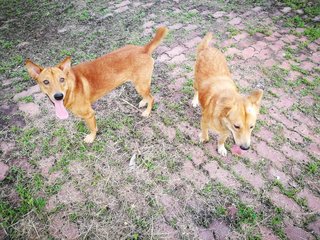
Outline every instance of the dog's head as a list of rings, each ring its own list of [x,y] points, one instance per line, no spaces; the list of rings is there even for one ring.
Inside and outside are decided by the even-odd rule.
[[[255,125],[259,112],[261,100],[263,95],[263,91],[259,89],[260,90],[255,90],[248,96],[242,96],[238,98],[234,97],[226,97],[219,100],[218,105],[222,111],[222,120],[225,126],[231,131],[234,138],[235,142],[241,149],[246,150],[250,149],[251,139],[251,133]]]
[[[49,98],[53,102],[55,106],[56,114],[60,119],[65,119],[68,117],[68,113],[65,108],[63,101],[66,95],[68,88],[73,80],[72,80],[70,76],[71,64],[71,58],[67,56],[67,58],[57,65],[58,66],[52,67],[44,68],[34,63],[30,60],[26,60],[26,67],[30,76],[39,84],[40,88]]]

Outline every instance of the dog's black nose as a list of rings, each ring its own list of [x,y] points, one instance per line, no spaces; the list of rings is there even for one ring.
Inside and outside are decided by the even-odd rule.
[[[57,100],[62,100],[64,95],[61,93],[56,93],[55,95],[54,93],[54,98]]]
[[[240,148],[243,150],[247,150],[251,147],[249,146],[244,146],[240,145]]]

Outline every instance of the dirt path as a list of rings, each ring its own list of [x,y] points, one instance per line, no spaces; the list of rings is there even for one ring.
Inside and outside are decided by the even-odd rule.
[[[319,20],[320,5],[305,4],[300,1],[269,2],[259,1],[179,1],[63,1],[31,1],[0,1],[0,80],[1,84],[0,125],[0,239],[125,239],[293,239],[320,239],[320,233],[320,148],[319,67],[320,57]],[[171,30],[165,41],[154,53],[155,65],[152,87],[156,102],[150,118],[144,120],[136,108],[140,100],[131,84],[124,85],[94,104],[100,133],[93,145],[85,145],[82,140],[87,133],[84,123],[72,116],[66,122],[55,119],[53,107],[28,75],[23,65],[27,57],[44,66],[55,65],[67,55],[71,55],[74,63],[89,60],[129,43],[142,45],[149,41],[159,25],[165,25]],[[198,142],[200,110],[191,107],[193,72],[196,46],[207,31],[215,33],[214,45],[220,48],[225,54],[237,85],[244,94],[255,88],[263,88],[265,93],[258,122],[253,132],[252,149],[241,157],[233,156],[229,151],[227,157],[220,157],[216,151],[216,136],[212,133],[210,142],[203,145]],[[129,167],[130,159],[135,156],[135,168]],[[234,144],[228,139],[227,150]]]

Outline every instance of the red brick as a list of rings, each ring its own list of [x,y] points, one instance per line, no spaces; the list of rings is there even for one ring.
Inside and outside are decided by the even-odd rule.
[[[317,235],[320,236],[320,218],[317,219],[317,220],[308,224],[307,229],[311,231],[313,231],[311,232]]]
[[[198,170],[194,167],[191,161],[186,161],[181,171],[181,176],[186,179],[190,181],[194,184],[196,188],[203,188],[204,186],[209,180],[205,174]]]
[[[233,188],[233,189],[236,188],[240,187],[240,183],[235,179],[231,173],[223,169],[219,166],[217,162],[214,161],[209,163],[204,166],[204,169],[208,171],[209,175],[211,178],[220,182],[226,186],[226,187]]]
[[[185,43],[184,45],[188,47],[188,48],[192,48],[199,44],[201,42],[202,38],[201,38],[197,36],[197,37],[194,38]]]
[[[306,199],[307,201],[308,208],[312,211],[316,212],[320,212],[320,198],[316,196],[309,190],[305,188],[300,192],[297,194],[298,196]]]
[[[4,180],[7,175],[7,174],[9,170],[9,166],[6,164],[2,162],[0,162],[0,181]]]
[[[272,108],[270,108],[269,111],[269,115],[276,120],[281,123],[288,128],[294,129],[293,128],[297,127],[297,124],[293,121],[289,120],[287,117],[280,113],[278,109]]]
[[[316,156],[320,156],[320,148],[317,144],[313,143],[311,143],[308,147],[308,151],[315,156],[318,155]]]
[[[311,131],[310,127],[309,127],[305,124],[300,124],[299,126],[294,129],[303,136],[310,138],[314,143],[320,144],[320,138]]]
[[[284,230],[288,238],[288,239],[293,240],[314,240],[315,238],[309,233],[302,229],[298,227],[293,226],[289,225],[291,226],[286,226]]]
[[[262,236],[262,240],[279,240],[279,238],[275,235],[273,233],[270,229],[263,226],[258,227],[260,228],[260,232]]]
[[[283,133],[286,138],[292,142],[300,144],[304,142],[303,137],[299,134],[296,132],[289,130],[285,128]]]
[[[186,59],[185,55],[183,54],[179,54],[181,55],[176,56],[169,61],[168,62],[168,63],[173,64],[179,64],[183,63]]]
[[[249,34],[248,36],[248,33],[242,33],[237,35],[233,38],[237,41],[248,38]]]
[[[277,180],[284,184],[286,186],[288,186],[288,183],[292,181],[291,177],[285,174],[284,172],[280,171],[279,170],[272,167],[271,166],[268,172],[268,178],[273,181],[273,180]]]
[[[285,44],[280,40],[279,40],[275,42],[274,43],[269,45],[269,49],[270,48],[275,52],[277,52],[282,49],[282,48]]]
[[[227,238],[231,231],[227,224],[223,221],[219,220],[215,220],[209,225],[209,229],[215,234],[211,237],[215,236],[214,240],[222,240],[227,239]]]
[[[299,218],[303,212],[301,208],[295,201],[280,193],[278,189],[270,191],[268,195],[272,202],[277,206],[282,208],[286,211],[291,213],[295,218]]]
[[[259,132],[254,134],[256,136],[262,139],[267,142],[271,142],[273,140],[274,134],[275,133],[273,133],[267,129],[265,128],[267,127],[263,127]]]
[[[261,142],[257,144],[257,153],[261,156],[267,159],[272,161],[278,168],[282,168],[285,162],[285,158],[284,157],[279,151],[275,150],[267,145],[265,142],[261,141]]]
[[[284,154],[288,157],[298,162],[303,163],[309,162],[310,160],[308,156],[305,152],[295,150],[290,147],[288,143],[284,144],[281,149]]]
[[[208,159],[206,155],[205,157],[205,154],[202,149],[196,146],[193,146],[189,148],[190,150],[190,152],[192,160],[196,166],[197,166],[205,162],[207,162]]]
[[[171,57],[177,56],[186,51],[186,50],[185,48],[181,46],[178,46],[174,48],[169,51],[165,52]]]
[[[242,51],[242,55],[245,60],[246,60],[254,56],[255,52],[254,48],[250,47],[247,48]]]
[[[229,24],[233,25],[237,25],[241,23],[241,21],[242,21],[240,17],[235,17],[237,18],[233,18],[233,19],[229,21]]]
[[[247,181],[257,190],[263,188],[265,182],[261,176],[253,171],[253,170],[247,167],[243,164],[239,162],[240,163],[238,163],[232,167],[233,171],[234,171],[239,175],[245,179]]]
[[[282,95],[280,99],[276,101],[275,106],[279,109],[284,110],[290,108],[295,102],[296,104],[296,99],[291,97],[287,95],[284,95],[283,97]]]

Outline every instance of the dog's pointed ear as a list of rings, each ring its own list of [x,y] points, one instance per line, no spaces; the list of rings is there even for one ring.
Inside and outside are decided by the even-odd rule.
[[[217,109],[220,116],[224,116],[225,117],[229,115],[230,111],[232,108],[235,102],[235,99],[232,97],[221,97],[217,102]]]
[[[39,76],[43,69],[41,66],[39,66],[31,61],[32,60],[27,59],[25,65],[27,69],[29,74],[33,79],[37,80]]]
[[[71,57],[69,56],[67,57],[61,62],[57,65],[58,68],[65,72],[68,72],[71,68]]]
[[[249,101],[253,104],[259,107],[260,106],[263,95],[263,90],[259,89],[252,91],[250,95],[248,97]]]

